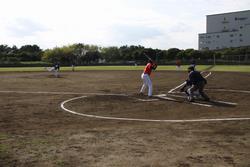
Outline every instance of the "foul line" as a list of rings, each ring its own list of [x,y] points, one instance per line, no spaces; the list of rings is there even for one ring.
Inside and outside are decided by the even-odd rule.
[[[82,93],[78,92],[80,93],[74,92],[55,92],[39,91],[35,91],[37,92],[31,91],[0,91],[0,93],[10,93],[25,94],[45,94],[60,95],[85,95],[83,94],[90,95],[103,95],[118,96],[129,96],[125,94],[118,94],[106,93],[108,94],[100,93]]]
[[[238,103],[230,102],[218,100],[212,100],[212,102],[216,102],[225,104],[234,105],[238,105]],[[184,96],[172,94],[168,94],[168,96],[176,97],[183,98],[187,98]]]
[[[199,119],[181,120],[167,120],[149,119],[142,119],[130,118],[114,117],[102,116],[87,114],[79,113],[75,111],[68,109],[65,106],[65,104],[69,102],[83,98],[85,98],[88,96],[80,96],[82,97],[77,97],[66,100],[61,103],[61,108],[65,111],[75,115],[87,117],[91,118],[102,119],[111,120],[128,121],[146,122],[158,122],[175,123],[179,123],[196,122],[208,122],[225,121],[235,121],[250,120],[250,118],[224,118],[206,119]]]
[[[166,94],[163,94],[159,95],[155,95],[155,97],[157,97],[161,99],[168,100],[176,102],[186,102],[184,101],[180,101],[176,99],[170,98],[172,97],[167,97],[167,95]],[[206,104],[195,102],[187,102],[194,105],[197,105],[205,107],[212,107],[212,105],[210,104]],[[168,94],[168,95],[172,95],[173,97],[177,97],[186,98],[183,96],[176,96],[172,94]]]
[[[243,90],[239,90],[227,89],[204,89],[206,90],[215,91],[226,92],[239,93],[243,93],[250,94],[250,91]]]

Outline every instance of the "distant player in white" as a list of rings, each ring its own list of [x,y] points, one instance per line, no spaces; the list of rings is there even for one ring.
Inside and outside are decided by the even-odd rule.
[[[54,74],[57,79],[59,77],[59,73],[60,67],[59,63],[58,63],[54,65]]]
[[[142,81],[143,79],[143,84],[141,88],[140,93],[142,95],[146,88],[147,86],[148,88],[148,97],[152,97],[153,88],[152,87],[152,82],[150,76],[151,72],[157,68],[157,64],[155,63],[151,60],[149,60],[149,61],[145,67],[143,72],[141,76]]]

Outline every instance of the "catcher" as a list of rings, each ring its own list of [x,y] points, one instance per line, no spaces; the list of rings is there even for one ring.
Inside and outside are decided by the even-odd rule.
[[[152,70],[156,70],[157,66],[157,64],[150,59],[144,69],[143,74],[142,72],[141,79],[143,80],[143,84],[142,86],[139,94],[142,95],[143,95],[144,90],[145,92],[146,87],[148,87],[148,97],[152,97],[152,90],[153,92],[151,77],[150,79],[150,75],[152,71]]]
[[[188,75],[188,80],[186,80],[186,84],[182,87],[180,91],[186,93],[188,97],[188,101],[193,102],[194,100],[194,95],[195,91],[198,91],[200,96],[206,101],[208,101],[210,100],[208,96],[204,93],[204,88],[207,83],[206,79],[199,73],[201,72],[195,71],[195,70],[193,66],[190,66],[188,69],[189,77]]]

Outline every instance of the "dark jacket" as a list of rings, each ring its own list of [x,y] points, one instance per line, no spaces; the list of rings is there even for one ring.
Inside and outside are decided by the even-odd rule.
[[[205,85],[207,83],[206,79],[199,73],[201,72],[195,71],[191,71],[189,74],[189,79],[188,77],[187,84],[190,85],[195,85],[201,82],[205,82]]]

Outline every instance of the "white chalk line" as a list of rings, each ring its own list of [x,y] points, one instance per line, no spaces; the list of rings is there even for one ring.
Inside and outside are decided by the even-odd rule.
[[[21,91],[0,91],[0,93],[10,93],[27,94],[56,94],[61,95],[59,94],[66,95],[106,95],[117,96],[118,94],[113,94],[109,93],[111,94],[95,93],[83,93],[67,92],[49,92],[43,91],[45,92],[41,91],[34,92],[32,91],[33,92]],[[158,99],[144,99],[134,98],[137,100],[143,102],[149,102],[158,101]],[[211,107],[200,103],[191,103],[191,104],[203,106],[207,107]],[[163,98],[161,99],[172,101],[176,101],[178,100],[167,98]],[[123,94],[119,94],[120,97],[121,96],[127,96],[129,95]]]
[[[204,89],[206,90],[215,91],[226,92],[239,93],[243,93],[250,94],[250,91],[242,90],[226,89]]]
[[[160,95],[155,95],[155,97],[159,97],[157,98],[170,101],[179,102],[186,102],[184,101],[180,101],[176,99],[169,97],[165,96],[165,97],[162,95],[158,96]],[[205,107],[211,107],[214,105],[200,103],[196,102],[187,102],[194,105],[197,105]]]
[[[98,93],[86,93],[68,92],[57,92],[39,91],[0,91],[0,93],[10,93],[27,94],[41,94],[64,95],[104,95],[117,96],[117,94],[107,93],[108,94]],[[235,92],[239,91],[239,93],[249,93],[250,95],[250,91],[241,90],[219,89],[219,91],[231,92]],[[158,101],[155,99],[142,99],[136,98],[138,101],[147,102]],[[203,104],[201,103],[194,102],[190,104],[203,106],[208,107],[210,107],[210,105]],[[217,102],[223,103],[227,104],[236,105],[238,104],[236,103],[221,101],[214,101]],[[174,97],[179,97],[184,98],[183,96],[173,95],[173,94],[177,92],[173,92],[170,94],[168,94],[168,96],[170,95]],[[162,98],[162,100],[163,99],[171,101],[177,101],[176,99],[172,99],[168,98],[164,97],[166,98]],[[157,97],[160,98],[162,97],[159,96],[166,96],[166,94],[162,94],[158,95],[154,95]],[[119,96],[128,96],[130,95],[124,94],[119,94]],[[210,89],[208,90],[213,90],[211,89]],[[217,90],[216,88],[215,91]]]
[[[150,102],[159,101],[159,99],[144,99],[136,98],[137,101],[146,102]]]
[[[64,107],[65,104],[71,101],[86,97],[87,96],[80,96],[82,97],[77,97],[64,101],[60,104],[60,106],[63,110],[68,112],[72,114],[86,117],[103,119],[114,120],[130,121],[147,122],[163,122],[176,123],[195,122],[205,122],[224,121],[235,121],[246,120],[250,120],[250,118],[240,118],[242,117],[236,118],[224,118],[206,119],[199,119],[181,120],[166,120],[148,119],[142,119],[128,118],[110,117],[101,116],[85,114],[76,112],[68,109]],[[84,95],[82,94],[91,95],[105,95],[124,96],[129,96],[125,94],[112,94],[94,93],[85,93],[67,92],[54,92],[38,91],[34,92],[33,90],[32,92],[26,91],[0,91],[0,93],[11,93],[30,94],[56,94],[79,95]],[[247,93],[248,93],[248,91],[244,92]]]
[[[44,91],[46,92],[39,91],[35,92],[19,91],[0,91],[0,93],[10,93],[27,94],[54,94],[52,95],[56,94],[61,95],[59,94],[68,95],[85,95],[83,94],[90,95],[108,95],[117,96],[117,94],[113,94],[109,93],[111,94],[95,93],[84,93],[68,92],[48,92]],[[137,100],[143,102],[149,102],[158,101],[158,99],[146,99],[134,98]],[[210,106],[199,103],[191,103],[191,104],[203,106],[208,107],[212,107]],[[178,100],[167,98],[160,98],[162,99],[172,101],[176,101]],[[119,96],[127,96],[129,95],[123,94],[119,94]]]
[[[56,94],[61,95],[59,94],[66,95],[109,95],[114,96],[118,94],[106,93],[108,94],[98,93],[86,93],[68,92],[57,92],[39,91],[0,91],[0,93],[10,93],[27,94]],[[250,91],[242,90],[224,89],[205,89],[207,90],[218,91],[225,92],[242,93],[250,94]],[[185,98],[184,96],[176,95],[173,94],[176,93],[181,93],[179,92],[173,92],[170,94],[164,94],[154,95],[157,97],[171,96],[176,97]],[[152,101],[156,101],[158,100],[150,99],[141,99],[137,98],[138,101],[148,102]],[[214,101],[217,102],[224,103],[226,104],[237,105],[237,103],[222,101]],[[124,94],[119,94],[119,96],[128,96],[130,95]],[[175,99],[168,99],[164,98],[167,100],[174,101],[178,101]]]
[[[80,93],[74,92],[56,92],[40,91],[0,91],[0,93],[10,93],[25,94],[50,94],[55,95],[53,94],[58,95],[103,95],[118,96],[129,96],[125,94],[121,94],[105,93],[107,94],[101,93],[82,93],[78,92]]]
[[[194,105],[197,105],[207,107],[211,107],[214,105],[209,104],[205,104],[196,102],[187,102]],[[161,95],[159,98],[166,99],[167,100],[171,100],[172,99],[172,101],[181,102],[175,99],[169,97],[165,97]],[[179,97],[184,98],[186,97],[180,96],[175,96],[173,97]],[[170,95],[172,95],[171,93]]]
[[[213,100],[210,102],[216,102],[224,104],[234,105],[238,105],[238,103],[230,102],[218,100]],[[183,98],[187,98],[185,96],[177,95],[176,95],[172,93],[173,94],[168,94],[168,96],[176,97]]]
[[[161,94],[159,95],[155,95],[155,97],[157,97],[161,99],[172,101],[177,102],[184,102],[186,101],[182,101],[169,97],[165,94]],[[211,107],[214,105],[208,104],[207,104],[196,102],[187,102],[194,105],[197,105],[205,107]],[[172,96],[174,97],[178,97],[180,96]],[[186,97],[182,96],[180,97],[185,98]],[[171,94],[170,94],[168,95],[173,95]]]
[[[250,120],[250,118],[226,118],[202,119],[191,119],[177,120],[179,119],[173,120],[169,120],[151,119],[142,119],[130,118],[114,117],[102,116],[87,114],[79,113],[75,111],[68,109],[65,106],[65,104],[69,102],[83,98],[85,98],[88,96],[80,96],[82,97],[77,97],[73,98],[63,101],[60,105],[63,110],[72,114],[85,117],[100,119],[111,120],[128,121],[146,122],[157,122],[174,123],[180,123],[197,122],[208,122],[225,121],[237,121]]]

